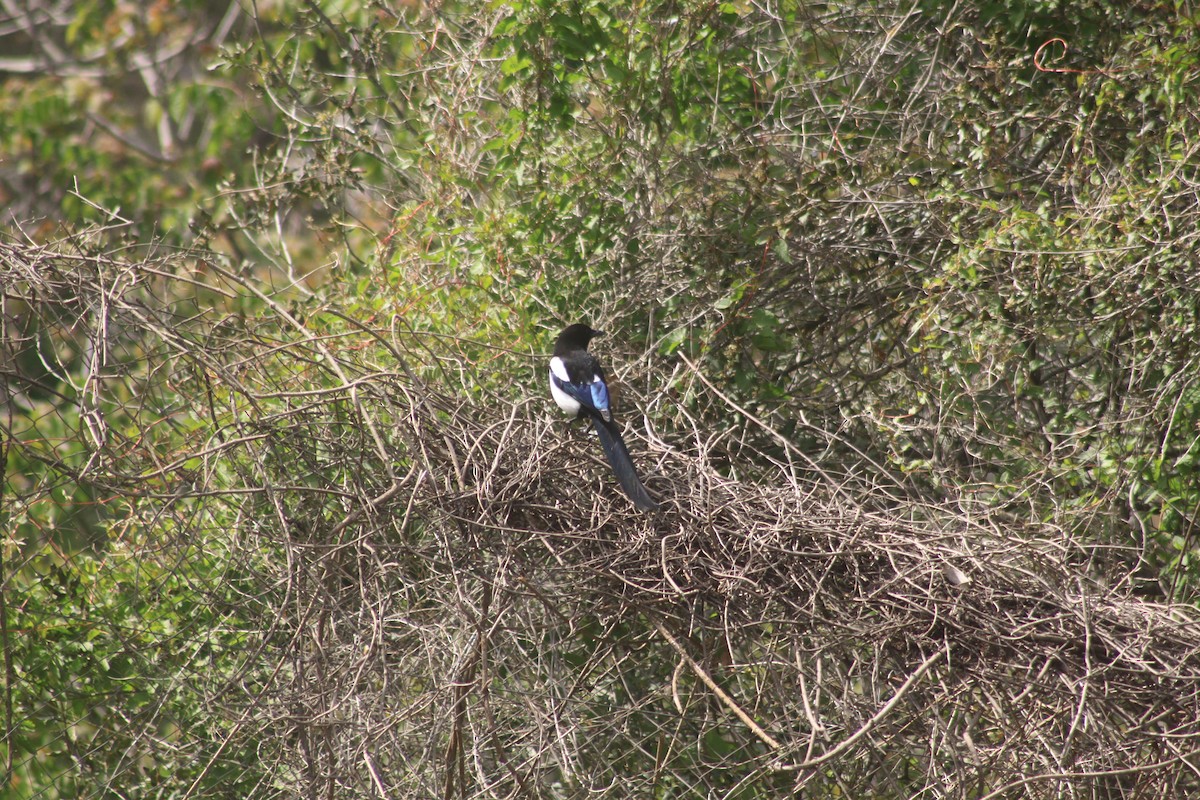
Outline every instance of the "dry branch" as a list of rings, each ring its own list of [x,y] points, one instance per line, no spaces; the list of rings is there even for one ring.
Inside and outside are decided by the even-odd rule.
[[[34,389],[13,358],[35,345],[22,314],[67,328],[95,354],[81,384],[54,400],[60,414],[84,420],[75,434],[86,455],[53,461],[25,434],[9,445],[45,459],[63,479],[142,499],[168,516],[194,502],[220,504],[230,526],[217,534],[256,554],[253,580],[260,598],[252,681],[221,681],[209,694],[235,739],[251,739],[287,793],[334,792],[339,796],[647,796],[654,792],[721,796],[751,785],[764,794],[837,786],[852,796],[1182,797],[1200,791],[1200,619],[1191,607],[1156,605],[1134,596],[1120,575],[1089,574],[1089,548],[1048,526],[961,512],[957,503],[883,504],[783,465],[750,484],[716,470],[711,447],[682,426],[630,442],[666,510],[650,517],[631,510],[579,430],[558,421],[545,402],[477,404],[422,380],[439,345],[415,333],[311,328],[269,301],[257,322],[206,311],[182,318],[173,310],[197,285],[169,278],[182,264],[142,264],[6,243],[0,253],[5,321],[5,402],[20,409]],[[155,448],[164,404],[196,426]],[[142,530],[149,537],[203,537],[215,532],[184,524]],[[208,273],[214,298],[243,291],[232,274]]]

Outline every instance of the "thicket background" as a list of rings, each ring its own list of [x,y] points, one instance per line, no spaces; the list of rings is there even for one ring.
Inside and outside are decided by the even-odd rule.
[[[1200,12],[1190,3],[1043,0],[786,2],[34,2],[0,2],[0,421],[5,471],[0,507],[3,794],[17,798],[402,797],[626,797],[1083,798],[1190,797],[1200,793],[1200,642],[1196,522],[1200,509],[1200,202]],[[635,514],[583,429],[560,420],[545,394],[545,354],[560,327],[582,319],[612,332],[596,344],[614,376],[627,437],[662,513]]]

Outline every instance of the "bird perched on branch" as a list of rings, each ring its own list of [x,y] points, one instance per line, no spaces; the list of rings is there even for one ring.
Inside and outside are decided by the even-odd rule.
[[[585,324],[573,324],[565,329],[557,338],[549,368],[551,393],[558,406],[567,413],[580,418],[586,417],[591,420],[610,464],[623,490],[639,509],[651,511],[659,508],[659,504],[653,500],[637,476],[632,460],[611,412],[609,394],[603,371],[597,358],[586,350],[590,340],[604,333]]]

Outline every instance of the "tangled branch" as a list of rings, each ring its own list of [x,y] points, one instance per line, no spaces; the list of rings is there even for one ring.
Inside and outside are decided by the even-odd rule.
[[[3,252],[6,405],[11,409],[43,404],[62,420],[76,419],[73,452],[43,453],[31,431],[5,430],[11,447],[67,481],[138,501],[137,526],[122,522],[146,559],[161,558],[215,604],[231,603],[247,638],[232,673],[167,658],[139,681],[189,680],[225,733],[206,753],[192,788],[255,752],[260,788],[365,797],[710,794],[798,791],[942,797],[1184,796],[1200,788],[1200,627],[1191,607],[1154,604],[1133,595],[1126,575],[1098,573],[1088,544],[1038,522],[962,510],[955,498],[909,505],[862,500],[795,461],[776,460],[763,479],[742,482],[695,427],[629,424],[627,434],[648,482],[669,508],[654,516],[639,515],[625,502],[584,431],[557,420],[545,402],[474,399],[427,379],[441,368],[474,369],[433,339],[404,329],[372,330],[317,312],[303,320],[260,291],[259,317],[182,310],[196,291],[231,299],[251,288],[213,264],[200,279],[183,256],[140,262],[8,244]],[[174,748],[154,732],[165,718],[145,712],[128,740],[100,729],[82,758],[114,784],[135,765],[112,750]],[[57,386],[29,374],[28,355],[38,351],[47,376],[64,372],[69,353],[37,344],[31,320],[72,333],[59,342],[82,342],[83,380]],[[199,548],[236,553],[223,579],[200,581]],[[10,478],[6,503],[34,503],[46,485],[17,489]],[[215,631],[190,628],[184,637],[203,643]],[[531,374],[524,357],[513,356],[512,374]]]

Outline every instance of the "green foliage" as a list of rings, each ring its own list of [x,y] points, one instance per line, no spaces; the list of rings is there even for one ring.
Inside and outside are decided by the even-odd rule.
[[[254,639],[256,554],[238,551],[240,533],[312,549],[353,544],[347,520],[355,503],[387,493],[423,444],[377,395],[384,431],[362,430],[347,382],[392,371],[429,379],[456,401],[506,408],[538,389],[549,330],[578,319],[618,328],[616,363],[637,374],[640,353],[656,354],[654,427],[678,433],[700,416],[746,479],[787,453],[761,420],[811,457],[811,466],[884,507],[895,498],[978,502],[1015,520],[1046,520],[1096,549],[1099,572],[1137,572],[1145,586],[1182,599],[1196,594],[1200,390],[1196,371],[1198,64],[1194,19],[1167,5],[1029,0],[761,4],[526,0],[507,4],[266,3],[251,12],[203,3],[77,3],[41,31],[9,30],[5,48],[33,66],[6,74],[0,93],[1,192],[20,234],[77,253],[131,256],[98,282],[146,274],[145,307],[170,308],[180,324],[114,332],[110,365],[126,379],[86,383],[97,321],[62,297],[56,314],[26,315],[28,298],[5,295],[12,373],[24,389],[9,404],[4,548],[13,630],[37,633],[18,642],[18,796],[75,796],[102,779],[127,796],[167,795],[197,779],[204,792],[254,794],[260,757],[216,701],[223,687],[269,681],[239,657]],[[654,710],[628,720],[627,738],[656,753],[673,656],[626,667],[646,623],[585,621],[558,652],[567,664],[605,664],[583,703],[597,719],[629,706]],[[673,774],[758,757],[757,742],[704,721],[670,757]],[[394,570],[416,585],[436,570],[439,523],[416,515],[386,531],[414,551]],[[354,605],[357,562],[340,555],[304,563],[329,571],[303,591]],[[642,768],[636,751],[595,740],[586,753],[614,777]],[[243,503],[171,499],[206,481],[218,492],[271,486]],[[408,589],[406,611],[436,613],[439,596]],[[195,257],[159,266],[155,247],[196,246]],[[705,778],[732,795],[740,778],[714,769]],[[55,70],[39,62],[47,41],[64,53]],[[709,392],[675,356],[686,356],[720,392]],[[108,463],[88,425],[104,419]],[[202,520],[203,542],[186,537],[182,520]],[[363,372],[349,377],[334,367],[350,354]],[[258,450],[225,447],[229,440],[267,442]],[[588,636],[631,648],[613,656]]]
[[[1195,49],[1184,44],[1188,22],[1167,11],[1086,6],[1057,28],[1048,24],[1057,4],[1000,3],[968,9],[934,4],[893,31],[895,43],[851,80],[859,55],[830,46],[766,60],[766,25],[754,35],[761,65],[754,84],[772,87],[768,114],[757,119],[718,91],[697,107],[710,121],[704,132],[672,119],[683,139],[710,142],[706,149],[666,150],[665,164],[687,182],[664,219],[679,225],[669,262],[687,265],[689,298],[668,299],[663,351],[672,352],[688,340],[736,401],[790,436],[826,438],[824,470],[914,493],[968,492],[1058,523],[1094,542],[1130,547],[1130,568],[1177,588],[1193,579],[1173,571],[1197,499],[1174,488],[1195,484],[1188,465],[1197,423],[1187,398],[1194,380],[1189,346],[1197,321],[1189,256],[1196,183],[1184,142],[1195,140],[1195,119],[1177,111],[1195,100]],[[854,104],[832,118],[803,110],[804,86],[830,108]],[[719,402],[708,411],[713,426],[738,425]],[[774,442],[750,424],[742,434],[770,453]],[[741,29],[725,32],[722,52],[738,53]],[[1034,54],[1052,36],[1065,37],[1061,49]],[[1096,23],[1115,12],[1129,17],[1126,26]],[[830,79],[829,59],[841,60],[841,78]],[[1169,487],[1154,472],[1168,463]],[[681,397],[699,404],[683,380]]]
[[[189,227],[199,206],[214,214],[221,182],[247,182],[254,173],[241,154],[260,146],[255,140],[271,119],[256,120],[245,113],[247,99],[234,91],[237,79],[212,81],[206,71],[214,51],[231,31],[221,26],[221,12],[202,2],[151,4],[144,15],[134,5],[111,2],[74,4],[69,15],[48,17],[33,27],[12,26],[3,36],[6,52],[25,56],[14,60],[23,66],[5,78],[0,96],[0,148],[9,155],[2,180],[11,219],[42,238],[54,232],[53,223],[37,228],[45,220],[79,224],[120,225],[127,236],[176,244],[191,239]],[[57,62],[53,70],[45,62],[48,57]]]
[[[144,310],[171,299],[140,286],[130,266],[106,257],[47,259],[23,274],[9,261],[3,297],[4,349],[13,368],[6,376],[9,405],[4,416],[5,479],[0,496],[1,559],[6,607],[4,654],[14,673],[4,682],[13,728],[3,742],[14,769],[8,784],[13,797],[106,796],[97,787],[125,797],[154,797],[193,783],[200,792],[251,792],[263,778],[253,746],[239,730],[224,693],[259,679],[261,665],[245,659],[262,593],[250,589],[251,570],[229,531],[236,509],[184,497],[199,475],[202,459],[180,457],[190,447],[201,449],[210,432],[196,414],[188,388],[152,314],[131,325],[113,310],[130,293]],[[175,308],[191,316],[195,298],[176,296]],[[94,291],[103,284],[107,316],[92,313],[104,305]],[[169,335],[177,347],[188,335],[181,327]],[[95,246],[81,236],[75,242],[83,252]],[[147,259],[138,265],[150,271],[162,267]],[[209,472],[219,486],[221,469]]]
[[[1194,123],[1173,110],[1196,90],[1176,72],[1176,63],[1195,63],[1177,47],[1146,46],[1169,32],[1170,19],[1157,19],[1157,34],[1142,28],[1108,45],[1112,64],[1139,64],[1132,70],[1155,78],[1136,89],[1124,75],[1097,72],[1073,82],[1074,111],[1024,139],[1041,154],[1056,147],[1064,154],[1057,169],[1036,184],[1020,171],[1042,167],[1013,156],[1014,132],[978,124],[978,164],[992,164],[994,202],[978,203],[952,190],[937,197],[975,211],[954,218],[958,251],[926,279],[919,354],[928,365],[919,384],[928,402],[917,415],[970,422],[972,431],[957,442],[928,440],[916,448],[908,437],[903,446],[926,454],[927,459],[907,464],[925,469],[946,456],[945,447],[963,447],[953,483],[993,484],[993,498],[1032,506],[1035,514],[1080,526],[1092,540],[1134,546],[1150,537],[1143,577],[1162,569],[1170,592],[1195,579],[1190,569],[1182,573],[1179,547],[1200,496],[1181,488],[1195,483],[1189,458],[1198,425],[1192,395],[1190,342],[1197,324],[1189,262],[1192,243],[1178,233],[1181,215],[1191,216],[1175,199],[1195,189],[1194,176],[1179,168],[1178,138],[1194,135]],[[1008,106],[1023,102],[1022,116],[1032,118],[1039,103],[1062,103],[1061,94],[1052,87],[1049,96],[997,96]]]
[[[9,582],[8,591],[22,599],[8,614],[16,682],[12,697],[17,729],[5,740],[17,768],[10,782],[13,797],[91,797],[99,784],[131,797],[155,797],[155,787],[176,786],[195,780],[203,791],[250,791],[261,777],[253,768],[255,756],[240,743],[222,753],[218,744],[233,730],[232,722],[212,713],[213,687],[245,679],[239,657],[247,638],[238,631],[237,578],[228,571],[229,554],[214,537],[205,548],[157,553],[125,536],[136,528],[137,511],[126,507],[111,528],[114,537],[97,551],[68,551],[45,544],[6,545],[5,562],[22,564]],[[31,509],[9,521],[17,532],[48,522]],[[214,578],[226,578],[226,604],[215,604]]]

